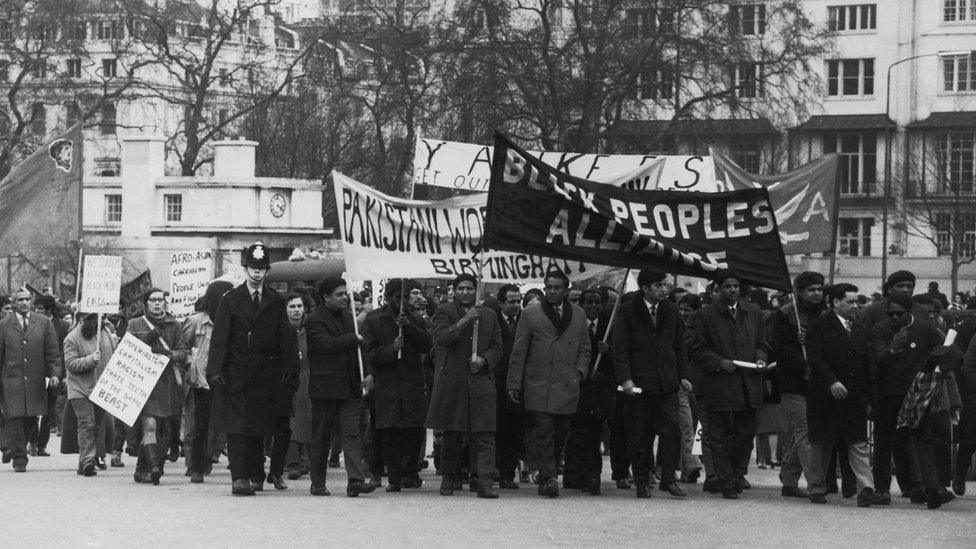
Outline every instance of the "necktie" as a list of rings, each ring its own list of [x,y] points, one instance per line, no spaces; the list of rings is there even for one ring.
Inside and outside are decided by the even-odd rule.
[[[22,326],[25,333],[28,327],[28,316],[26,315],[21,315],[22,319]]]
[[[590,333],[592,337],[595,337],[597,333],[597,321],[593,319],[590,323]]]
[[[260,293],[256,290],[253,294],[253,301],[255,308],[259,307],[260,303]]]
[[[850,333],[851,329],[850,325],[850,321],[846,320],[847,319],[842,319],[842,323],[844,328],[847,333]]]
[[[652,320],[652,323],[656,329],[657,325],[656,312],[657,304],[652,304],[651,307],[650,311],[650,315]]]

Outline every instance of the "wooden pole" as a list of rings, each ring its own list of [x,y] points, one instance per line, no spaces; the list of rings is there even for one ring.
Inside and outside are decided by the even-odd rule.
[[[404,279],[400,277],[400,297],[399,310],[400,314],[403,314],[405,289],[404,288]],[[398,330],[398,337],[403,339],[404,333],[403,326],[400,326]],[[397,358],[398,360],[402,359],[402,347],[397,353]]]
[[[78,261],[76,271],[76,281],[75,304],[74,319],[76,324],[77,324],[80,311],[80,301],[81,285],[83,250],[82,240],[79,239]]]
[[[352,292],[349,292],[348,295],[349,299],[348,299],[350,311],[352,315],[352,321],[354,333],[359,340],[359,333],[354,302],[354,297]],[[365,379],[364,368],[364,364],[361,347],[357,342],[357,358],[359,371],[361,380]],[[365,389],[363,394],[366,394]]]
[[[476,318],[473,325],[471,362],[474,362],[478,356],[478,350],[479,332],[480,318]],[[478,268],[478,274],[475,307],[479,304],[483,296],[483,270],[482,263],[480,259],[475,258]]]
[[[608,341],[616,316],[626,284],[628,277],[629,279],[630,268],[627,268],[616,299],[609,319],[607,328],[604,334],[602,341],[604,344]],[[599,352],[594,363],[593,369],[590,375],[594,376],[598,373],[603,353]]]
[[[793,299],[793,304],[794,316],[797,323],[797,329],[798,337],[802,332],[803,327],[800,324],[800,320],[798,312],[799,302],[798,294],[795,291],[792,295]],[[807,360],[807,353],[804,344],[800,344],[804,359]]]

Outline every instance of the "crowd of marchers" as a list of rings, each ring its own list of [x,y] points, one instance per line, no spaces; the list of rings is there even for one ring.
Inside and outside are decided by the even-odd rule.
[[[420,473],[432,456],[441,495],[450,496],[466,485],[484,499],[531,484],[546,498],[571,489],[594,495],[602,493],[604,454],[609,454],[611,486],[649,499],[656,490],[678,499],[701,478],[703,490],[734,500],[751,487],[747,475],[754,451],[760,467],[781,466],[782,496],[824,503],[832,492],[855,498],[859,506],[890,505],[893,476],[903,497],[935,509],[964,493],[976,438],[976,322],[931,286],[928,294],[914,295],[915,275],[899,270],[886,279],[885,295],[868,300],[851,284],[826,285],[822,274],[807,271],[795,278],[792,298],[748,287],[737,273],[720,269],[701,296],[673,288],[669,274],[645,267],[637,275],[638,290],[620,295],[609,287],[574,289],[564,272],[547,272],[542,291],[507,284],[485,297],[475,276],[458,275],[449,292],[428,298],[414,279],[392,279],[384,287],[382,305],[370,311],[339,276],[283,294],[264,282],[270,266],[266,249],[256,243],[242,253],[245,283],[212,282],[191,317],[179,322],[167,312],[167,293],[154,287],[143,294],[143,315],[129,319],[89,314],[74,318],[53,297],[20,290],[4,302],[0,320],[0,451],[16,471],[26,471],[29,457],[45,457],[52,429],[61,433],[61,453],[79,453],[78,475],[95,476],[98,468],[125,467],[125,453],[136,457],[133,478],[137,483],[160,484],[165,464],[184,458],[190,483],[201,483],[226,453],[233,495],[249,495],[309,475],[311,495],[328,495],[328,469],[344,461],[347,496],[422,488]],[[110,416],[88,398],[123,335],[132,334],[169,362],[132,427]],[[425,456],[430,434],[435,452]]]

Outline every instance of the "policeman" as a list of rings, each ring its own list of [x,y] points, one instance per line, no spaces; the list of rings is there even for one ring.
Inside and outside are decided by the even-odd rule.
[[[263,489],[265,479],[263,461],[263,437],[274,433],[277,404],[276,395],[281,384],[293,384],[298,380],[299,362],[296,332],[288,321],[285,302],[278,292],[263,283],[270,268],[268,250],[259,242],[245,249],[242,260],[247,281],[223,296],[220,303],[212,332],[209,363],[207,369],[208,382],[214,390],[212,421],[214,429],[227,435],[229,461],[233,482],[232,491],[234,495],[251,495]]]

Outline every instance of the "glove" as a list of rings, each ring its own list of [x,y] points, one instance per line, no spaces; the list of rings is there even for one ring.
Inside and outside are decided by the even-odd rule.
[[[220,385],[224,385],[224,381],[221,375],[217,374],[213,374],[207,376],[208,383],[212,388]]]
[[[508,396],[510,401],[516,404],[521,404],[522,396],[520,391],[516,389],[512,389],[508,391]]]
[[[171,359],[173,355],[171,351],[167,349],[160,345],[156,345],[151,347],[151,351],[155,354],[161,355]]]

